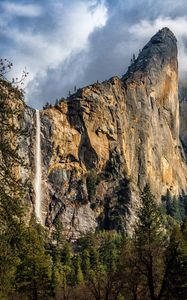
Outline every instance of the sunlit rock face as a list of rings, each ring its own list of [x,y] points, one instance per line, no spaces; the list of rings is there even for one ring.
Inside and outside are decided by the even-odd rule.
[[[40,113],[41,121],[42,182],[42,197],[43,201],[42,212],[47,226],[53,227],[54,220],[58,217],[62,220],[64,233],[68,238],[75,239],[82,234],[99,228],[125,230],[131,230],[139,203],[139,196],[146,183],[149,183],[158,201],[168,190],[174,195],[186,193],[187,183],[187,171],[184,152],[179,139],[179,112],[178,89],[177,41],[170,29],[164,28],[156,34],[142,50],[137,59],[133,61],[127,72],[121,79],[114,77],[102,83],[97,83],[79,90],[65,101],[61,101],[57,106],[45,109]],[[26,128],[31,121],[31,134],[25,146],[29,147],[31,172],[30,178],[34,178],[34,169],[32,160],[34,155],[35,131],[35,113],[31,110],[27,110],[25,117]]]
[[[179,112],[178,89],[177,47],[175,37],[169,29],[164,28],[155,35],[143,49],[138,58],[130,68],[127,73],[122,79],[125,85],[127,105],[129,131],[133,129],[136,138],[135,143],[128,142],[127,150],[130,150],[130,154],[134,153],[134,157],[131,161],[129,168],[136,178],[137,185],[142,189],[146,182],[149,182],[152,190],[158,197],[166,193],[168,188],[174,194],[178,194],[181,190],[186,188],[186,166],[184,162],[183,153],[179,138]],[[132,121],[134,118],[134,126]]]

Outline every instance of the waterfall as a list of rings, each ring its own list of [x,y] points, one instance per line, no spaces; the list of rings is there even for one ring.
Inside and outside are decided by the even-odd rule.
[[[40,121],[40,114],[39,110],[36,110],[36,132],[35,151],[35,178],[34,182],[35,198],[35,215],[38,222],[42,223],[42,212],[41,208],[42,204],[42,175],[41,156],[41,131],[40,126],[41,128]]]

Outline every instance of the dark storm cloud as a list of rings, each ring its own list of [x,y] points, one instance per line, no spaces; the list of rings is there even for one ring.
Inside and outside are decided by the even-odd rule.
[[[30,81],[27,86],[27,97],[29,104],[35,107],[41,107],[46,101],[50,102],[54,102],[56,98],[60,98],[67,95],[68,91],[73,90],[75,85],[79,87],[107,79],[114,75],[122,76],[126,71],[133,53],[137,54],[139,50],[157,30],[165,26],[170,27],[174,32],[179,40],[181,73],[185,74],[187,67],[185,60],[187,61],[186,47],[187,33],[185,29],[187,26],[187,5],[186,1],[178,1],[168,0],[162,1],[144,0],[115,0],[101,1],[89,0],[53,1],[47,0],[43,6],[43,1],[33,1],[28,2],[18,1],[14,1],[15,5],[19,3],[20,7],[14,7],[11,16],[11,2],[3,1],[9,4],[3,12],[4,17],[9,12],[9,21],[3,24],[3,17],[0,23],[4,31],[2,38],[6,38],[5,45],[2,52],[7,54],[14,59],[18,69],[28,66],[30,70]],[[25,2],[30,5],[30,12],[27,11]],[[11,45],[14,46],[11,50]]]

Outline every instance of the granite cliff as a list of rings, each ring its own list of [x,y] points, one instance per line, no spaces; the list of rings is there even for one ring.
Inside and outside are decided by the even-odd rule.
[[[41,111],[41,142],[43,175],[42,180],[42,200],[43,222],[51,228],[57,216],[62,220],[64,232],[68,238],[75,239],[83,233],[99,228],[125,230],[130,230],[131,226],[134,221],[136,210],[139,205],[139,195],[146,183],[149,183],[152,191],[158,200],[169,191],[174,195],[186,194],[187,182],[187,168],[184,151],[179,136],[178,68],[177,57],[177,41],[172,32],[167,28],[162,28],[148,43],[132,63],[127,72],[122,78],[114,77],[107,81],[82,88],[65,100],[60,101],[58,105]],[[30,167],[22,176],[29,177],[33,181],[35,169],[34,163],[35,147],[35,111],[28,107],[24,110],[23,126],[30,134],[20,142],[22,152]],[[32,211],[34,204],[34,195],[31,188],[30,197],[31,201],[30,210]]]

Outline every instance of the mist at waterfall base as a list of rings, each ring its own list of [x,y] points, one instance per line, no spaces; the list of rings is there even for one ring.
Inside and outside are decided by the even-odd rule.
[[[35,201],[35,215],[38,222],[42,224],[42,176],[41,157],[41,134],[40,115],[40,111],[38,110],[36,110],[36,132],[35,151],[35,177],[34,181]]]

